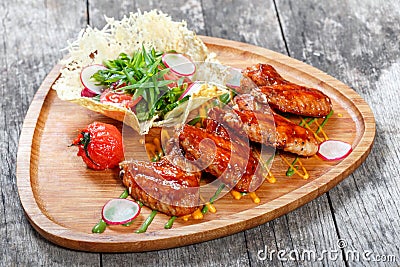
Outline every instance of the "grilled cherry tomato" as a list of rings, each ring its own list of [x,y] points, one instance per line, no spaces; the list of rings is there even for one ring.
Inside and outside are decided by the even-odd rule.
[[[93,122],[84,129],[81,132],[72,144],[78,146],[79,148],[77,155],[82,157],[83,160],[90,169],[101,170],[117,167],[120,162],[124,160],[124,154],[122,136],[119,130],[115,126],[99,122]]]

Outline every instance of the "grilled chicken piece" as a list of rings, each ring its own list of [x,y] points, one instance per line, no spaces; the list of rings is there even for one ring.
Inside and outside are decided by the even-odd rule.
[[[241,93],[250,93],[255,96],[257,101],[264,104],[268,104],[273,108],[282,112],[306,116],[321,117],[328,115],[332,108],[331,102],[328,96],[316,89],[298,85],[284,79],[271,65],[263,64],[257,64],[244,70],[243,75],[251,79],[259,88],[255,88],[245,83],[237,90]]]
[[[248,145],[245,144],[236,137],[226,138],[226,133],[216,134],[214,126],[221,127],[215,124],[212,125],[208,120],[206,129],[199,128],[188,125],[184,125],[179,134],[179,142],[184,151],[187,158],[193,161],[196,166],[215,176],[228,186],[242,192],[253,192],[262,184],[263,178],[258,167],[258,162]]]
[[[140,201],[145,205],[151,208],[159,211],[171,216],[181,216],[193,213],[198,208],[199,204],[200,172],[188,172],[183,170],[176,165],[171,163],[167,157],[163,157],[160,161],[156,162],[135,161],[124,162],[120,163],[121,172],[120,173],[123,183],[129,190],[129,192],[133,198]]]
[[[274,117],[276,128],[276,147],[285,151],[300,155],[309,157],[315,155],[318,151],[318,145],[317,141],[314,136],[309,130],[305,128],[295,124],[289,120],[279,115],[274,113]]]
[[[239,136],[246,134],[240,129],[235,129],[230,135],[228,131],[224,126],[218,122],[212,119],[205,119],[203,122],[206,132],[214,134],[223,138],[227,140],[231,140],[245,146],[250,152],[248,160],[245,171],[239,181],[235,186],[234,189],[240,192],[252,192],[256,190],[263,181],[261,170],[259,163],[259,161],[252,148],[247,146],[247,144],[243,142]]]
[[[253,97],[249,95],[242,95],[235,98],[236,105],[232,111],[228,111],[215,107],[209,111],[210,118],[220,121],[224,121],[229,127],[242,129],[248,136],[251,141],[273,146],[278,149],[304,156],[311,156],[316,154],[318,150],[318,144],[314,136],[310,131],[267,109],[262,110],[257,110],[254,104]]]

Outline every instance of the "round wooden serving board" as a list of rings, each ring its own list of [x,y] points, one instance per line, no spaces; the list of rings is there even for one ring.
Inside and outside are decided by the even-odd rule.
[[[146,233],[142,234],[135,233],[151,211],[145,207],[132,226],[127,227],[121,226],[108,227],[103,234],[92,234],[91,230],[101,217],[101,208],[108,200],[119,196],[124,189],[117,175],[118,170],[98,171],[89,170],[76,154],[77,148],[68,146],[80,130],[93,121],[101,121],[111,123],[121,128],[121,123],[97,114],[75,104],[59,100],[55,91],[51,90],[52,85],[59,75],[60,65],[55,66],[38,90],[25,119],[20,139],[17,166],[17,183],[21,202],[28,218],[35,229],[47,239],[59,245],[78,250],[98,252],[131,252],[163,249],[186,245],[213,239],[242,231],[264,223],[285,214],[314,199],[336,185],[351,173],[364,161],[371,149],[375,134],[375,126],[374,117],[369,107],[357,93],[339,81],[306,64],[278,53],[262,48],[242,43],[209,37],[201,37],[211,51],[216,53],[219,60],[226,65],[242,68],[259,62],[272,64],[282,76],[291,81],[316,88],[327,94],[333,102],[334,113],[324,128],[330,138],[346,141],[352,144],[353,152],[344,160],[336,162],[327,162],[314,157],[302,160],[310,175],[309,179],[305,180],[297,176],[285,177],[287,167],[278,156],[271,169],[278,181],[273,184],[266,182],[256,191],[261,200],[261,204],[254,204],[248,195],[237,201],[229,193],[215,203],[217,213],[208,213],[200,220],[178,218],[171,229],[167,230],[163,227],[169,218],[163,214],[158,214]],[[141,137],[136,136],[132,141],[139,152],[143,152],[143,146],[138,142]]]

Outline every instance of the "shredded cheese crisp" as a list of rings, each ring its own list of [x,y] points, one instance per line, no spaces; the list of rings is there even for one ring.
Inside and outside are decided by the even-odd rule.
[[[168,51],[173,50],[187,55],[191,57],[193,61],[208,61],[212,62],[216,55],[209,53],[206,46],[196,34],[188,29],[185,21],[178,22],[172,21],[171,17],[157,10],[153,10],[148,12],[143,12],[131,13],[120,21],[106,17],[107,25],[101,30],[89,27],[81,31],[77,40],[69,44],[68,48],[70,56],[61,63],[66,66],[61,72],[61,76],[53,86],[61,100],[72,100],[79,99],[83,86],[80,81],[80,73],[83,67],[92,64],[100,64],[105,60],[117,58],[120,53],[125,53],[130,54],[142,48],[142,44],[147,49],[154,48],[159,51]]]

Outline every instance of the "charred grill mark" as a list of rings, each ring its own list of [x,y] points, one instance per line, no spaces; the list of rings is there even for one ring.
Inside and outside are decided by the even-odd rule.
[[[240,93],[250,93],[255,97],[258,102],[271,105],[271,107],[282,112],[306,116],[321,117],[328,115],[332,108],[332,103],[328,96],[316,89],[295,84],[284,79],[271,65],[263,64],[258,64],[244,70],[243,74],[252,80],[258,87],[256,88],[246,84],[239,89]]]
[[[199,201],[200,172],[191,173],[183,171],[178,167],[170,163],[166,158],[162,158],[159,162],[155,162],[133,161],[121,163],[123,184],[129,189],[129,192],[133,198],[140,201],[151,208],[172,216],[181,216],[190,214],[198,208]]]

